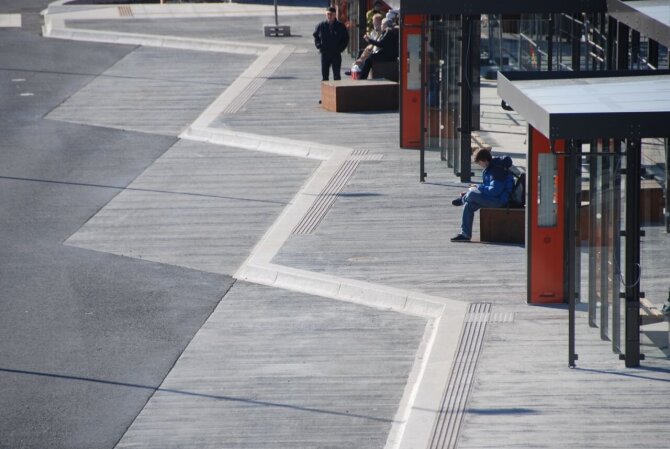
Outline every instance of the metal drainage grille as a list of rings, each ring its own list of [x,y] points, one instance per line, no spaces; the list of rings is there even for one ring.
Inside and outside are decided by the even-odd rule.
[[[222,112],[222,114],[233,114],[239,111],[244,105],[264,83],[291,54],[294,50],[293,46],[288,46],[281,49],[274,57],[261,71],[227,106]]]
[[[120,16],[123,17],[133,17],[133,14],[131,6],[123,5],[125,6],[118,6],[118,11]]]
[[[458,351],[456,356],[442,401],[439,414],[436,421],[430,446],[431,449],[454,449],[457,443],[475,372],[482,347],[486,329],[491,313],[491,303],[474,303],[469,305],[459,343]]]
[[[380,160],[382,155],[378,154],[368,155],[368,150],[354,150],[348,159],[343,163],[335,174],[320,193],[315,201],[302,219],[293,230],[293,234],[311,234],[317,227],[325,216],[336,200],[338,195],[342,190],[354,173],[361,161],[370,160]]]

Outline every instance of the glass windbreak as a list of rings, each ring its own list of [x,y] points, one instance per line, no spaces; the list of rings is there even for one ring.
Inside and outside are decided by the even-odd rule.
[[[531,15],[522,15],[519,25],[519,34],[516,51],[519,69],[525,71],[544,71],[549,70],[549,66],[551,52],[549,48],[549,43],[547,39],[551,25],[551,23],[548,18],[537,14]]]
[[[365,32],[365,22],[361,23],[361,13],[365,13],[361,9],[361,2],[356,0],[338,0],[337,4],[338,8],[338,20],[344,24],[348,31],[349,35],[349,41],[347,50],[350,56],[357,58],[361,46],[362,38]]]
[[[641,181],[640,202],[640,224],[644,233],[641,238],[640,259],[641,272],[640,281],[640,287],[644,295],[645,300],[661,309],[670,299],[670,235],[666,220],[665,212],[667,205],[667,174],[668,154],[667,139],[649,139],[642,142],[642,159],[643,177]],[[662,342],[663,346],[667,345],[667,339]]]
[[[583,161],[585,165],[582,171],[584,178],[588,178],[588,185],[582,184],[582,193],[579,198],[580,203],[580,236],[585,257],[581,266],[582,280],[589,284],[581,287],[582,300],[584,293],[588,295],[588,317],[590,326],[600,328],[601,339],[612,341],[613,348],[617,353],[621,348],[621,333],[625,328],[621,325],[625,308],[619,293],[621,286],[621,263],[624,258],[623,250],[625,246],[621,239],[622,218],[625,213],[625,197],[622,165],[624,161],[620,153],[620,143],[614,140],[600,139],[590,144],[590,151]]]
[[[459,83],[461,63],[460,59],[461,53],[460,38],[461,32],[460,17],[439,17],[428,20],[426,29],[427,45],[424,69],[428,83],[425,92],[425,149],[439,151],[442,159],[448,162],[457,172],[460,159],[460,141],[457,130],[460,122],[460,92]]]

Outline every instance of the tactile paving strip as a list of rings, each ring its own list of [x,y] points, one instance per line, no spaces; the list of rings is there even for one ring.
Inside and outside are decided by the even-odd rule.
[[[461,427],[483,343],[487,325],[491,316],[491,303],[474,303],[469,305],[459,343],[458,349],[440,408],[440,412],[436,421],[430,446],[431,449],[452,449],[456,447]]]
[[[379,161],[383,155],[377,154],[368,154],[368,150],[354,150],[319,194],[316,200],[309,209],[303,218],[293,230],[293,234],[311,234],[316,229],[336,200],[338,195],[353,175],[356,169],[361,161]]]

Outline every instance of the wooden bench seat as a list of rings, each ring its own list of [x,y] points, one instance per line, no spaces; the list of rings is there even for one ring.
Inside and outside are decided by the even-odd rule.
[[[323,81],[321,87],[321,103],[323,108],[330,111],[337,112],[373,111],[384,110],[397,110],[399,104],[398,100],[399,96],[399,84],[395,82],[386,80],[358,80],[344,79],[336,81]]]
[[[645,298],[640,298],[640,324],[643,325],[658,323],[665,321],[669,323],[668,340],[666,343],[666,346],[670,346],[670,316],[665,314],[654,304]]]
[[[663,189],[659,183],[654,180],[644,180],[641,182],[640,203],[640,218],[643,225],[662,224],[664,221],[664,204]]]
[[[388,80],[398,82],[399,80],[399,66],[398,61],[379,61],[381,62],[376,62],[372,65],[370,73],[370,77],[374,79],[382,78]]]
[[[525,244],[525,209],[521,208],[512,209],[508,208],[482,208],[480,211],[480,241],[485,242]]]

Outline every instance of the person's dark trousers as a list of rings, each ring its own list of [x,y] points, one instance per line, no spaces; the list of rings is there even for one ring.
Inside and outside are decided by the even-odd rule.
[[[370,71],[374,63],[379,62],[385,62],[393,60],[388,58],[382,57],[378,54],[373,54],[365,60],[360,74],[360,79],[367,79]]]
[[[364,80],[368,78],[370,70],[371,70],[372,66],[372,60],[374,55],[372,55],[366,59],[363,64],[363,66],[359,75],[359,78]]]
[[[321,53],[321,61],[322,79],[326,82],[329,78],[329,70],[332,65],[332,67],[334,80],[341,80],[340,72],[342,59],[340,53],[334,54],[329,54]]]

